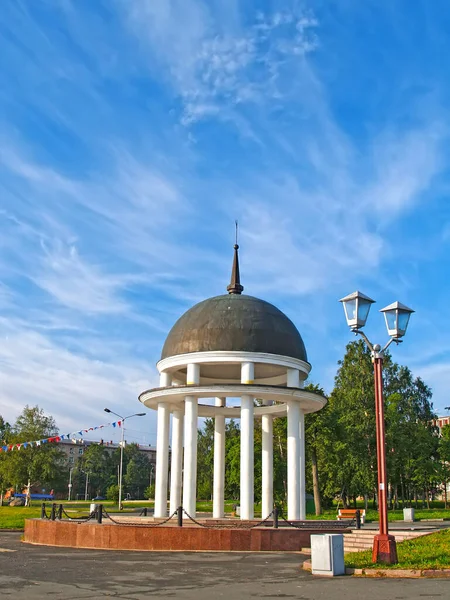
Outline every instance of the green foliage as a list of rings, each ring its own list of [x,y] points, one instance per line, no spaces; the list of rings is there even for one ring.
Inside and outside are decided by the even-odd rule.
[[[62,484],[61,479],[64,456],[56,444],[46,443],[39,446],[18,449],[0,454],[0,481],[5,488],[11,486],[18,490],[24,489],[30,479],[31,486],[36,485],[49,488]],[[31,407],[27,405],[17,419],[13,427],[6,426],[2,418],[2,436],[8,444],[12,444],[38,440],[58,435],[58,430],[53,417],[45,415],[44,411],[38,407]]]
[[[375,497],[377,482],[377,469],[374,385],[373,368],[370,353],[362,340],[347,344],[345,357],[339,364],[334,387],[329,399],[328,407],[308,421],[318,420],[321,426],[317,428],[319,444],[307,440],[315,437],[309,426],[306,438],[309,449],[317,448],[319,465],[322,476],[321,492],[329,497],[340,496],[346,505],[350,500],[362,495]],[[430,390],[420,378],[414,379],[410,370],[393,362],[387,353],[383,364],[387,461],[388,475],[393,504],[397,505],[400,497],[404,504],[409,503],[420,493],[428,498],[430,490],[435,486],[437,477],[438,437],[431,423],[434,416]]]
[[[94,493],[90,495],[103,495],[107,487],[112,483],[111,480],[113,478],[114,470],[113,464],[110,455],[104,446],[97,444],[91,444],[86,449],[77,463],[75,477],[81,480],[85,480],[87,474],[89,474],[89,490]]]
[[[336,437],[335,433],[336,429],[335,412],[332,411],[329,401],[323,409],[317,412],[305,415],[305,437],[306,465],[311,464],[311,477],[309,477],[309,470],[307,470],[306,477],[308,489],[312,489],[314,494],[314,500],[317,516],[322,514],[323,497],[327,498],[327,491],[329,495],[327,487],[328,478],[325,475],[328,458],[333,455],[334,445],[336,441]],[[312,384],[308,384],[304,390],[325,396],[325,392],[320,386]],[[333,489],[330,495],[334,496]]]
[[[214,434],[214,419],[206,419],[203,428],[198,430],[197,451],[197,498],[204,500],[208,500],[212,497],[213,479],[213,456]]]
[[[137,451],[129,461],[126,467],[126,472],[123,479],[126,492],[130,494],[132,498],[140,498],[144,497],[144,491],[149,482],[151,464],[145,455]]]
[[[84,484],[86,480],[86,474],[89,474],[89,496],[104,495],[109,487],[118,484],[118,470],[120,462],[120,449],[116,450],[111,454],[106,447],[101,444],[91,444],[86,449],[81,458],[77,461],[73,476],[75,489],[84,491]],[[128,493],[134,498],[143,497],[144,491],[149,481],[151,464],[146,456],[140,452],[137,444],[129,444],[124,447],[123,466],[123,497]]]
[[[152,485],[147,487],[144,491],[144,498],[147,499],[154,499],[155,495],[155,485],[153,482]]]
[[[117,484],[113,484],[108,487],[106,492],[106,496],[107,500],[113,501],[114,503],[118,503],[119,499],[119,487]]]

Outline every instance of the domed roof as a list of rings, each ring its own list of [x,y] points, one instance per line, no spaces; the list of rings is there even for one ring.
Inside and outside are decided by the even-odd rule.
[[[161,359],[185,353],[215,351],[239,351],[268,353],[285,356],[307,361],[307,353],[300,334],[290,319],[273,305],[261,299],[231,291],[230,294],[217,296],[200,302],[183,314],[170,331],[163,348]],[[239,280],[234,287],[230,284],[229,288],[238,289]]]

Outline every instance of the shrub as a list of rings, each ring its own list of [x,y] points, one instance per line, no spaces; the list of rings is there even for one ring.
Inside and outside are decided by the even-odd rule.
[[[115,484],[108,487],[106,495],[107,499],[113,501],[117,503],[119,500],[119,486]]]

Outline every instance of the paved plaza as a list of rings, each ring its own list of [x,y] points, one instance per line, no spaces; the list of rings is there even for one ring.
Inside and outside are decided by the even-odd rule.
[[[304,600],[358,600],[372,600],[382,597],[386,600],[422,600],[428,598],[449,598],[450,580],[374,580],[343,577],[330,579],[316,578],[300,569],[301,564],[308,556],[299,554],[263,553],[174,553],[91,551],[26,545],[22,543],[20,533],[0,532],[0,597],[28,600],[47,598],[71,600],[88,598],[94,600],[110,597],[127,600],[136,600],[152,598],[172,598],[191,600],[207,600],[223,598],[234,600],[262,598],[266,599],[285,598]]]

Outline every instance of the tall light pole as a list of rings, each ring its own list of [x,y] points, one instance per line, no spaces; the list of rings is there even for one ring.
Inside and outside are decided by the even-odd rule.
[[[72,483],[72,477],[73,467],[70,467],[69,471],[69,475],[68,494],[68,501],[72,500],[71,499]]]
[[[89,476],[89,472],[86,472],[86,476],[85,491],[85,501],[87,501],[88,497],[88,492]]]
[[[406,331],[410,317],[414,311],[399,302],[395,302],[380,311],[384,313],[387,328],[390,338],[383,348],[378,344],[372,344],[362,330],[365,325],[371,305],[375,301],[358,291],[340,299],[343,305],[348,326],[355,334],[362,336],[371,352],[374,369],[376,433],[378,484],[379,514],[379,532],[374,538],[372,557],[372,561],[388,564],[394,564],[398,563],[395,537],[388,534],[387,487],[384,405],[383,392],[383,361],[385,352],[392,342],[401,343]]]
[[[152,462],[150,465],[150,472],[149,485],[150,489],[152,485],[152,477],[154,473],[154,465]]]
[[[124,426],[125,420],[133,417],[137,416],[141,417],[146,415],[146,413],[137,413],[123,417],[107,408],[104,409],[105,412],[113,414],[121,419],[122,423],[121,422],[122,430],[121,434],[120,451],[120,455],[119,478],[119,510],[122,510],[122,486],[123,464],[124,440],[124,434],[125,428]]]

